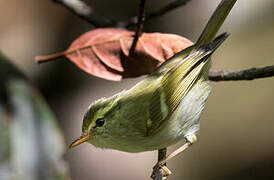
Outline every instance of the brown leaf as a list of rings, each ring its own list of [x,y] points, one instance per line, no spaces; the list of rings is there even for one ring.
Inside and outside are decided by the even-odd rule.
[[[40,62],[55,58],[62,56],[66,56],[81,69],[95,76],[110,80],[118,81],[124,78],[141,76],[142,75],[151,73],[163,62],[180,51],[193,44],[191,41],[178,35],[158,33],[143,33],[138,42],[136,47],[134,56],[129,56],[129,52],[133,39],[134,32],[126,30],[111,28],[102,28],[98,29],[92,30],[82,35],[72,43],[70,47],[66,51],[48,56],[44,56],[36,57],[36,61]]]

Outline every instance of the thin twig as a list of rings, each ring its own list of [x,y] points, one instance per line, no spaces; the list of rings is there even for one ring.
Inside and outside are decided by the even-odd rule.
[[[169,3],[163,7],[159,9],[147,14],[146,19],[146,21],[159,17],[166,14],[167,13],[173,10],[183,6],[187,4],[187,3],[191,1],[192,0],[176,0],[174,1]],[[125,21],[122,23],[124,27],[129,28],[136,25],[136,17],[133,17],[126,21]]]
[[[120,21],[98,14],[95,13],[92,8],[86,3],[81,0],[51,0],[54,2],[58,3],[63,6],[70,10],[73,13],[84,20],[93,25],[96,27],[116,27],[127,28],[127,29],[134,26],[138,24],[137,19],[136,17],[128,18],[130,19],[124,21]],[[148,14],[146,19],[148,20],[156,18],[161,16],[175,9],[185,5],[188,2],[192,0],[176,0],[174,1],[169,3],[163,7]],[[145,0],[140,0],[141,2]]]
[[[158,150],[158,162],[159,162],[165,159],[167,152],[167,148],[163,148],[163,149]],[[160,167],[156,172],[154,178],[153,176],[153,180],[162,180],[163,178],[163,172],[162,174]]]
[[[108,27],[117,26],[118,21],[117,21],[113,19],[102,16],[94,13],[92,7],[91,7],[87,4],[84,2],[80,0],[54,0],[52,1],[58,3],[61,5],[65,7],[75,14],[76,15],[85,20],[96,27]]]
[[[163,7],[155,11],[148,14],[147,16],[147,20],[149,20],[163,15],[175,9],[185,5],[192,0],[176,0],[173,2],[171,2]]]
[[[140,0],[139,9],[138,20],[136,29],[133,42],[129,51],[129,55],[132,56],[134,55],[137,44],[140,36],[141,36],[143,27],[144,26],[145,16],[145,6],[146,0]]]
[[[274,64],[273,66],[269,66],[261,68],[252,68],[244,70],[239,70],[235,71],[227,70],[211,71],[209,74],[209,80],[214,81],[227,81],[246,80],[251,80],[261,78],[271,77],[274,76]]]

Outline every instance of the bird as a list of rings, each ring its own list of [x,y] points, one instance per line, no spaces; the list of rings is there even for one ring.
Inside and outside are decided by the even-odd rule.
[[[211,56],[215,51],[228,37],[228,33],[223,33],[214,39],[215,36],[231,9],[237,0],[222,0],[216,9],[202,33],[195,44],[183,50],[164,62],[152,73],[147,76],[131,88],[120,92],[108,98],[102,98],[92,103],[84,115],[82,127],[82,135],[71,144],[70,148],[77,146],[82,143],[87,142],[97,147],[105,149],[113,149],[133,153],[157,150],[168,147],[184,139],[187,141],[179,150],[172,153],[163,160],[155,165],[155,169],[164,167],[165,162],[190,146],[197,141],[197,136],[199,129],[199,120],[211,91],[208,75],[211,62]],[[165,175],[169,175],[168,171]]]

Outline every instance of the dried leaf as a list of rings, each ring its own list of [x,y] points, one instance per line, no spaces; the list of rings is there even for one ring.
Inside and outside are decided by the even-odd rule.
[[[39,62],[46,61],[46,60],[62,56],[66,56],[80,68],[88,73],[101,78],[118,81],[123,78],[139,76],[153,72],[160,64],[180,51],[193,44],[191,41],[178,35],[158,33],[143,33],[137,44],[134,56],[129,56],[129,52],[133,39],[134,32],[126,30],[111,28],[101,28],[99,29],[92,30],[84,34],[74,41],[68,49],[64,52],[55,54],[48,56],[42,56],[35,58]]]

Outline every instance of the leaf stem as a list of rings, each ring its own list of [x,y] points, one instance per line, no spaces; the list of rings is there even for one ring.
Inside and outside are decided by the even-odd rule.
[[[59,58],[65,56],[66,52],[64,50],[63,52],[59,52],[54,54],[42,56],[37,56],[36,55],[35,60],[38,64],[47,62],[58,59]]]

